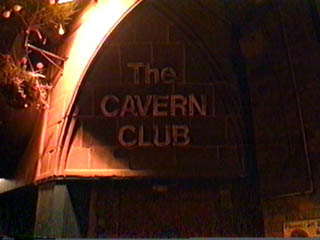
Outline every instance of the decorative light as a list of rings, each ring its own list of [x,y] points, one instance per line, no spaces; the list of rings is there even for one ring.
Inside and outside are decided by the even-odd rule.
[[[17,4],[13,6],[14,13],[15,12],[19,12],[22,8],[22,6]]]
[[[58,33],[60,34],[58,35],[64,35],[65,33],[65,31],[61,24],[60,24]]]
[[[57,3],[60,4],[71,2],[74,0],[58,0]]]
[[[9,19],[11,15],[11,11],[7,10],[3,12],[2,15],[3,17],[8,19],[8,17]]]
[[[38,69],[43,69],[44,66],[42,62],[38,62],[36,66]]]
[[[20,63],[22,65],[26,65],[27,63],[27,59],[28,58],[25,57],[21,58]]]

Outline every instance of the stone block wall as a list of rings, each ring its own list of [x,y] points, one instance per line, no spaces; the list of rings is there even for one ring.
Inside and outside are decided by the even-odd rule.
[[[257,14],[264,8],[269,10],[262,22],[249,30],[243,28],[244,36],[241,42],[242,51],[246,59],[255,127],[257,160],[258,161],[265,222],[265,232],[267,237],[282,237],[284,222],[319,218],[319,151],[315,148],[319,149],[319,106],[320,92],[318,63],[320,59],[319,47],[309,1],[294,0],[296,1],[273,1],[257,6]],[[254,52],[249,45],[256,46]],[[256,22],[261,21],[256,15]]]
[[[179,15],[166,16],[157,4],[146,2],[137,7],[112,33],[106,40],[97,56],[89,68],[76,103],[79,112],[75,116],[75,127],[71,136],[68,155],[61,167],[61,174],[68,175],[91,176],[152,176],[156,175],[179,176],[196,176],[237,177],[245,175],[244,162],[244,153],[243,126],[240,107],[239,92],[230,73],[226,73],[224,79],[215,71],[229,68],[228,64],[224,65],[225,60],[223,56],[216,57],[213,53],[218,52],[223,41],[225,55],[231,48],[231,40],[220,38],[228,35],[228,28],[221,33],[222,23],[218,22],[211,30],[211,34],[201,34],[209,29],[202,23],[198,28],[188,29],[199,23],[197,19],[190,18],[185,26],[178,22]],[[127,95],[138,95],[144,98],[149,94],[164,95],[180,94],[186,96],[190,94],[198,95],[202,94],[207,96],[208,108],[206,116],[200,116],[198,112],[194,117],[186,117],[178,116],[166,118],[148,116],[144,117],[127,116],[122,118],[106,118],[101,111],[101,102],[104,96],[112,93],[122,99]],[[121,127],[128,124],[145,126],[145,137],[151,139],[152,126],[160,126],[160,130],[164,131],[164,126],[172,124],[183,124],[189,126],[190,134],[190,145],[183,147],[147,147],[125,148],[120,145],[117,136]],[[127,66],[131,63],[143,63],[159,70],[170,67],[176,72],[177,77],[174,84],[143,84],[138,86],[133,84],[133,69]],[[210,45],[207,53],[203,42],[216,41],[217,45]],[[183,14],[200,14],[203,10],[197,8]],[[180,4],[176,2],[166,6],[177,10]],[[142,80],[146,77],[144,71],[140,72]],[[195,29],[200,32],[196,34],[191,32]],[[218,65],[224,66],[219,70]],[[214,66],[214,57],[217,62]]]
[[[207,1],[201,1],[200,5],[191,0],[187,3],[194,4],[192,10],[184,5],[185,1],[176,1],[162,0],[163,6],[157,1],[150,5],[141,5],[134,14],[128,15],[106,40],[102,48],[87,73],[74,106],[71,104],[75,87],[81,76],[71,73],[58,83],[51,97],[51,107],[46,116],[46,132],[42,137],[43,154],[38,167],[37,180],[42,180],[57,176],[74,176],[89,177],[104,176],[113,177],[154,176],[156,171],[159,176],[203,176],[236,177],[245,174],[243,159],[244,154],[243,125],[239,103],[239,94],[229,59],[231,50],[230,25],[226,24],[225,8]],[[265,232],[267,237],[276,237],[283,236],[283,222],[319,218],[319,80],[319,47],[310,13],[308,1],[300,0],[286,1],[269,1],[270,6],[264,5],[266,1],[258,1],[266,14],[262,23],[256,24],[252,21],[243,24],[242,29],[243,37],[240,42],[242,53],[246,59],[247,75],[250,87],[256,142],[256,147],[264,214]],[[205,127],[211,131],[202,131],[207,119],[200,117],[176,119],[184,123],[197,122],[192,132],[198,132],[194,139],[198,146],[183,148],[136,149],[134,155],[131,150],[118,147],[116,135],[120,125],[128,121],[150,121],[150,119],[123,119],[106,122],[101,113],[98,99],[121,84],[127,84],[116,93],[128,94],[132,72],[127,66],[127,62],[143,62],[160,69],[169,65],[177,72],[177,85],[170,89],[165,84],[152,89],[153,93],[162,94],[176,91],[181,84],[192,86],[198,92],[203,92],[211,96],[210,125]],[[156,119],[151,121],[166,123],[164,119]],[[218,21],[212,20],[214,10]],[[181,19],[186,19],[186,25],[181,24]],[[77,34],[72,34],[70,40],[75,38]],[[75,111],[66,111],[73,106]],[[70,126],[64,123],[70,120]],[[206,147],[208,140],[212,144]],[[135,88],[137,92],[144,89]]]
[[[83,72],[85,72],[87,66],[98,45],[103,39],[112,29],[113,25],[117,23],[121,18],[129,12],[131,8],[141,1],[135,0],[116,0],[108,1],[102,0],[97,3],[87,0],[79,0],[80,4],[86,5],[86,9],[75,21],[72,29],[69,30],[60,49],[58,54],[68,58],[64,65],[64,69],[63,74],[57,75],[53,90],[50,94],[50,108],[45,114],[42,134],[37,141],[40,147],[36,156],[32,152],[26,154],[26,158],[38,159],[34,181],[38,181],[50,179],[59,175],[60,170],[63,166],[60,161],[61,157],[64,153],[63,148],[65,129],[66,124],[72,117],[71,110],[73,101],[78,89],[78,85],[81,81]],[[100,31],[91,32],[94,24]],[[102,10],[106,11],[107,15],[101,15]],[[116,8],[112,14],[109,12]]]

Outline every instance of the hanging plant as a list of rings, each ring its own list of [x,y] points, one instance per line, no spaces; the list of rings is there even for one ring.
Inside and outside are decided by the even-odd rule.
[[[0,88],[2,93],[6,98],[9,104],[10,105],[19,108],[26,108],[32,106],[30,105],[36,104],[37,108],[48,108],[47,97],[47,92],[50,87],[47,81],[43,79],[44,77],[40,72],[41,70],[33,72],[25,70],[24,65],[20,66],[15,63],[11,56],[7,55],[0,55]]]
[[[25,108],[35,106],[40,109],[48,107],[47,98],[52,80],[50,77],[48,69],[53,67],[61,71],[65,59],[53,53],[50,48],[54,47],[65,33],[67,25],[72,19],[76,10],[76,5],[73,1],[59,5],[57,0],[0,0],[0,6],[1,15],[0,28],[1,35],[5,35],[14,39],[8,52],[4,54],[0,54],[0,93],[4,95],[9,105],[16,108]]]

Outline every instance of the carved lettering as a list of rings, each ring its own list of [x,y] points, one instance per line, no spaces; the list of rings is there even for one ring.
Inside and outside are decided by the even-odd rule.
[[[150,108],[151,102],[153,98],[151,95],[147,95],[146,98],[145,102],[143,103],[140,96],[135,95],[134,98],[135,98],[138,111],[139,115],[143,117],[147,116],[149,108]]]
[[[127,95],[120,97],[113,95],[107,95],[103,97],[100,106],[101,111],[104,116],[109,118],[114,117],[125,117],[129,116],[146,118],[151,117],[161,118],[172,117],[182,117],[207,116],[208,112],[208,97],[204,94],[190,94],[186,95],[180,94],[172,94],[168,93],[167,95],[157,95],[153,94],[141,96],[137,95]],[[121,146],[129,148],[132,147],[147,147],[154,146],[158,147],[177,146],[185,146],[191,143],[189,125],[168,124],[159,126],[154,124],[148,127],[141,125],[137,126],[127,125],[120,127],[118,134],[118,141]],[[151,63],[144,63],[138,62],[136,63],[128,63],[128,67],[133,70],[133,84],[145,84],[149,85],[162,83],[167,84],[173,84],[177,79],[177,72],[171,67],[165,67],[161,69],[155,67],[151,67]]]
[[[182,95],[172,95],[171,98],[171,106],[170,111],[171,109],[170,115],[172,116],[176,116],[179,109],[182,116],[186,116],[187,112],[187,101],[188,99]]]
[[[116,96],[110,95],[106,95],[102,100],[100,106],[100,108],[102,112],[105,117],[114,117],[118,115],[120,109],[116,108],[112,111],[108,111],[107,106],[109,101],[112,102],[116,103],[117,106],[119,104],[119,100]]]
[[[118,140],[121,146],[130,148],[131,147],[151,147],[149,146],[165,147],[170,145],[175,146],[184,146],[188,145],[190,141],[189,130],[188,126],[184,125],[166,125],[161,128],[157,125],[154,125],[152,129],[147,129],[141,125],[137,127],[129,125],[124,125],[126,126],[121,127],[118,134]],[[152,136],[153,137],[147,140],[148,136]],[[151,130],[153,132],[147,132]]]
[[[135,103],[133,97],[129,95],[128,94],[125,98],[125,100],[121,110],[120,117],[122,117],[126,115],[127,114],[131,114],[133,116],[137,116],[137,112],[135,110]]]
[[[156,68],[150,68],[150,64],[146,64],[145,67],[145,77],[146,75],[145,83],[147,84],[151,84],[153,79],[153,81],[154,85],[155,84],[159,83],[159,70]]]
[[[154,145],[158,147],[164,147],[169,145],[171,141],[170,128],[170,126],[166,125],[165,126],[165,138],[164,142],[160,142],[160,135],[159,126],[155,126],[153,127],[154,129]]]
[[[153,116],[159,117],[163,117],[168,116],[168,109],[169,101],[169,97],[168,95],[166,96],[153,96]]]
[[[164,68],[161,72],[161,79],[163,83],[172,83],[177,79],[177,75],[174,69],[170,67],[168,67]]]
[[[152,146],[152,143],[147,141],[145,138],[145,135],[144,126],[139,126],[139,131],[138,142],[138,146],[144,147],[151,146]]]
[[[118,140],[121,145],[125,147],[134,147],[132,146],[136,145],[137,141],[136,137],[132,140],[131,141],[125,140],[125,134],[130,134],[130,133],[134,136],[136,132],[136,128],[133,126],[127,125],[122,127],[121,127],[118,134]]]
[[[196,108],[200,115],[202,116],[206,116],[207,114],[207,97],[205,95],[201,95],[201,106],[198,101],[195,97],[194,94],[192,94],[188,96],[189,100],[189,116],[194,116],[195,112],[194,109]]]
[[[173,125],[172,128],[172,136],[174,143],[173,141],[173,146],[185,146],[189,144],[190,140],[189,134],[189,130],[188,126],[184,125],[180,126],[181,125]]]
[[[130,68],[133,68],[133,80],[135,84],[140,84],[141,80],[140,73],[140,68],[143,68],[144,66],[144,64],[142,63],[128,63],[128,65],[126,65]]]

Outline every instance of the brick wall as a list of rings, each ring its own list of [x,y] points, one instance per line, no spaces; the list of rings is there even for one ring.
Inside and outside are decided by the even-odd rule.
[[[246,58],[250,86],[257,147],[257,157],[261,182],[261,192],[264,197],[263,204],[265,223],[265,232],[267,237],[283,237],[283,222],[319,218],[319,151],[315,150],[315,145],[319,146],[319,141],[317,135],[319,131],[319,70],[317,62],[320,60],[319,49],[308,1],[296,1],[274,1],[257,7],[256,12],[262,11],[262,7],[269,10],[260,24],[250,28],[243,29],[244,36],[241,42],[242,51]],[[251,22],[258,21],[259,15]]]
[[[45,114],[42,135],[34,140],[34,144],[41,147],[35,151],[31,151],[26,154],[26,158],[38,160],[34,177],[35,181],[39,181],[45,179],[49,179],[60,174],[60,168],[65,167],[60,157],[65,154],[63,147],[64,135],[66,131],[65,127],[72,117],[69,115],[72,105],[74,97],[78,89],[77,87],[80,83],[82,79],[82,75],[97,47],[102,40],[111,30],[114,25],[124,16],[129,12],[131,8],[141,1],[135,0],[116,0],[108,1],[102,0],[97,3],[87,0],[80,0],[81,4],[87,5],[86,10],[76,19],[72,29],[70,29],[61,48],[59,50],[59,55],[69,57],[64,66],[64,72],[56,77],[54,87],[50,95],[50,108]],[[92,31],[93,25],[100,30],[90,34],[89,32]],[[102,10],[108,11],[108,15],[100,14]]]
[[[235,79],[229,59],[231,48],[230,26],[226,20],[226,9],[220,1],[201,1],[201,5],[193,1],[187,1],[192,7],[186,7],[186,1],[174,1],[164,0],[140,6],[120,24],[108,38],[87,73],[84,83],[81,87],[75,106],[75,111],[69,116],[65,115],[67,107],[71,107],[71,98],[80,76],[70,74],[59,81],[51,97],[51,107],[48,113],[43,155],[39,164],[37,180],[57,176],[129,176],[162,174],[179,176],[185,173],[206,176],[238,176],[243,174],[243,123],[240,119],[238,90],[235,84]],[[250,88],[257,147],[256,148],[261,184],[261,192],[264,197],[263,202],[266,236],[282,236],[282,229],[284,221],[319,218],[319,110],[318,106],[319,92],[318,70],[319,54],[319,46],[315,36],[307,1],[299,0],[289,1],[270,1],[271,6],[266,6],[263,0],[259,4],[265,14],[261,24],[261,19],[241,23],[243,37],[240,42],[242,52],[246,59],[248,77]],[[168,148],[160,150],[138,149],[133,153],[126,149],[120,148],[115,137],[122,120],[106,121],[99,113],[97,98],[117,85],[130,82],[131,73],[126,66],[128,61],[151,63],[152,67],[162,68],[168,64],[176,70],[178,75],[177,82],[194,86],[197,91],[211,92],[212,108],[209,131],[202,131],[203,127],[194,130],[200,133],[201,138],[197,139],[198,146],[181,149]],[[197,121],[200,127],[206,120],[199,118],[178,120],[184,122]],[[169,86],[160,86],[152,91],[167,93]],[[59,145],[59,135],[66,133],[63,145]],[[72,120],[69,128],[64,129],[64,120]],[[200,143],[205,139],[210,140],[210,148]],[[153,160],[148,162],[140,160],[145,158]],[[125,94],[126,89],[118,89]],[[170,172],[173,165],[175,170]]]
[[[212,34],[201,34],[208,30],[205,24],[198,25],[197,34],[192,33],[190,27],[200,23],[198,19],[191,18],[183,25],[177,20],[179,16],[172,14],[168,17],[157,4],[144,3],[125,19],[106,40],[98,55],[90,67],[87,74],[77,102],[79,113],[76,117],[76,125],[73,130],[70,150],[65,163],[65,170],[60,170],[65,174],[95,176],[152,175],[156,174],[174,176],[220,176],[237,177],[245,174],[242,124],[240,119],[239,94],[231,74],[225,74],[224,79],[216,71],[231,67],[226,62],[224,57],[214,59],[214,53],[221,50],[221,45],[210,45],[208,49],[213,52],[206,52],[204,42],[215,41],[219,44],[223,42],[224,56],[231,49],[230,40],[221,38],[228,35],[227,28],[223,29],[220,21],[210,30]],[[103,116],[100,106],[103,97],[108,94],[115,94],[116,96],[158,94],[162,95],[175,94],[205,94],[208,98],[208,116],[162,118],[156,117],[129,117],[109,119]],[[185,124],[189,126],[191,142],[187,147],[142,147],[134,149],[126,149],[120,146],[117,137],[120,128],[126,124],[143,125],[147,128],[153,125]],[[162,69],[166,67],[171,67],[177,72],[177,78],[174,84],[161,84],[137,86],[132,84],[133,80],[132,69],[128,68],[127,63],[139,63],[150,64],[152,68]],[[185,14],[194,15],[202,13],[203,9],[194,9],[186,8]],[[178,9],[180,3],[167,5],[166,11],[171,8]]]

